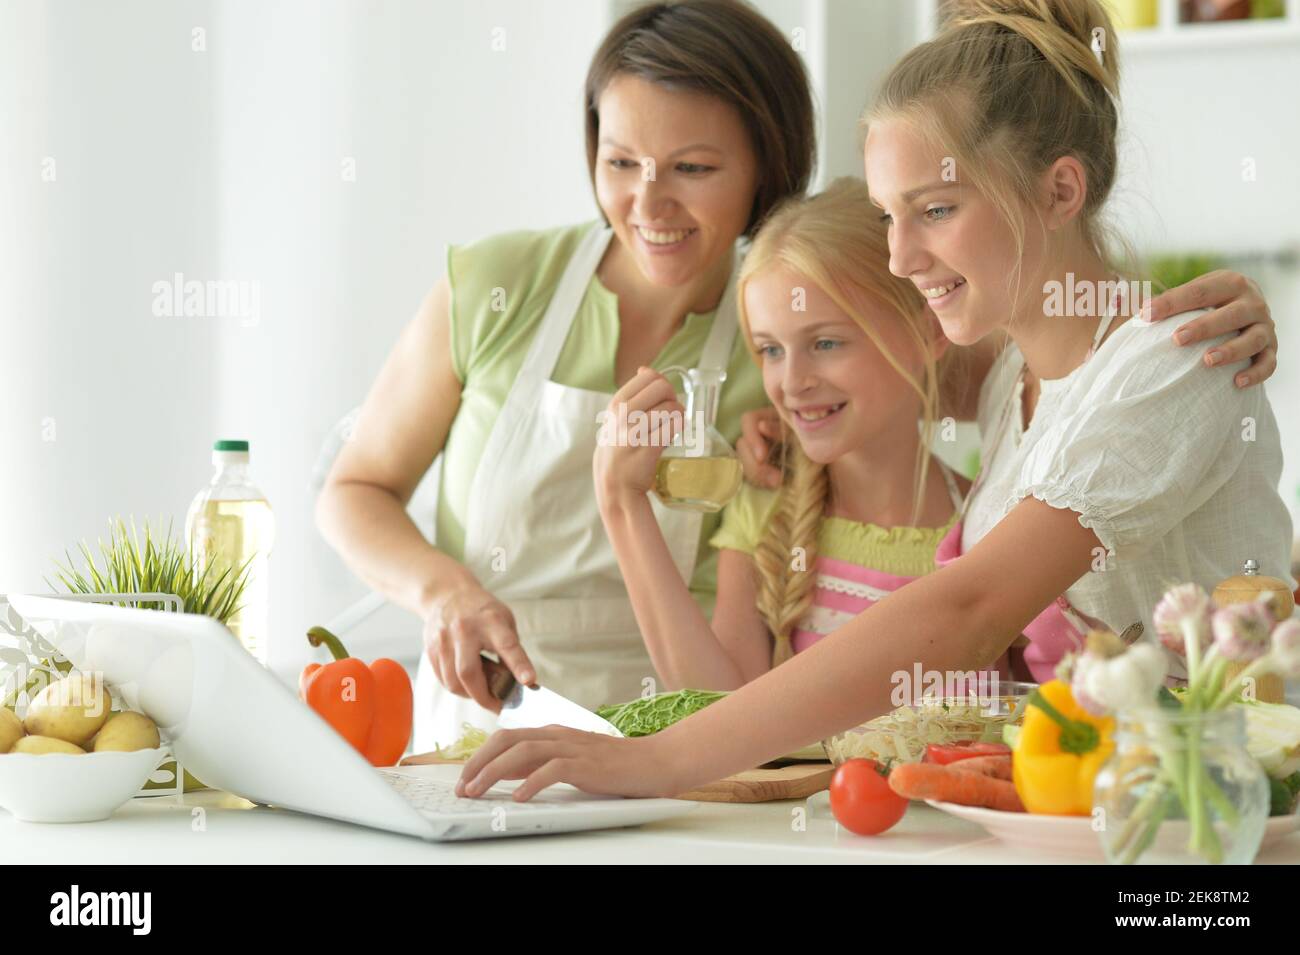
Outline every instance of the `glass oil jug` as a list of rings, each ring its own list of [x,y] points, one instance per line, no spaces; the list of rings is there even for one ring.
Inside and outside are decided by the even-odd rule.
[[[666,507],[703,512],[718,512],[735,496],[742,480],[742,466],[736,453],[715,426],[721,387],[727,375],[723,369],[684,368],[673,366],[662,370],[663,375],[678,374],[682,379],[686,395],[684,422],[658,462],[654,486],[656,495]]]

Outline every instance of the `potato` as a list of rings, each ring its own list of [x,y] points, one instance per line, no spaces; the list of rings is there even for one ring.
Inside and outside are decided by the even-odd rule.
[[[51,737],[38,735],[27,735],[18,740],[11,748],[10,753],[15,754],[22,753],[39,755],[44,754],[84,754],[85,752],[81,747],[63,740]]]
[[[149,717],[135,711],[126,711],[113,714],[93,740],[93,752],[118,751],[134,751],[144,749],[159,748],[160,738],[157,726]]]
[[[0,706],[0,754],[8,752],[15,742],[26,734],[22,722],[13,711],[4,706]]]
[[[32,702],[24,721],[26,732],[33,735],[52,737],[83,747],[106,723],[111,711],[111,699],[102,679],[92,674],[75,674],[46,686]]]

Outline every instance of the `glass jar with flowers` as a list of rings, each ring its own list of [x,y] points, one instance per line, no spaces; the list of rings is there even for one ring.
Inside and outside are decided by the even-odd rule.
[[[1077,701],[1090,713],[1116,716],[1115,752],[1096,777],[1093,798],[1104,850],[1110,863],[1250,863],[1258,851],[1270,809],[1270,783],[1261,764],[1248,750],[1245,724],[1255,679],[1268,673],[1291,679],[1300,676],[1300,620],[1276,622],[1265,600],[1217,608],[1201,587],[1190,584],[1172,588],[1157,605],[1153,620],[1159,641],[1126,646],[1114,633],[1093,631],[1082,654],[1062,662]],[[1187,673],[1186,686],[1170,689],[1165,684],[1171,652],[1182,658]]]

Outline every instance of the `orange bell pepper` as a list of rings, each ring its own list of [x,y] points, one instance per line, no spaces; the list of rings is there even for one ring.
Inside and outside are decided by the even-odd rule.
[[[313,646],[326,645],[335,659],[328,664],[311,663],[303,669],[299,683],[300,697],[336,730],[374,766],[392,766],[401,758],[410,739],[413,715],[413,695],[410,679],[404,668],[393,659],[381,658],[368,665],[348,655],[338,637],[321,627],[312,627],[306,636]]]

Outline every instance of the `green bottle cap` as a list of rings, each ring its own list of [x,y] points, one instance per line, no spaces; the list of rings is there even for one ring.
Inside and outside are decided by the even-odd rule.
[[[248,452],[250,443],[246,440],[216,440],[213,446],[214,451],[239,451]]]

